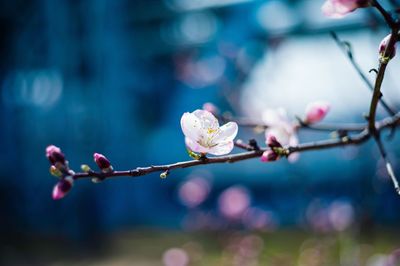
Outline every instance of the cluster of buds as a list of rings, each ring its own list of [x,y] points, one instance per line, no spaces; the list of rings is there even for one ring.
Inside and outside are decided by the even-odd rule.
[[[66,195],[71,189],[73,185],[74,181],[74,172],[69,167],[68,162],[65,157],[60,148],[53,145],[51,145],[46,148],[46,156],[51,164],[50,169],[50,173],[55,177],[59,178],[59,180],[53,189],[52,196],[53,200],[58,200],[66,196]],[[103,174],[105,174],[113,172],[113,168],[108,159],[103,155],[98,153],[94,153],[93,157],[95,162],[100,169]],[[92,171],[88,165],[84,164],[81,167],[84,172],[88,173]],[[100,181],[103,179],[95,177],[93,181]]]
[[[267,146],[270,147],[270,150],[265,151],[262,155],[261,157],[261,161],[264,162],[270,162],[275,161],[279,159],[281,155],[285,154],[285,150],[282,145],[276,138],[274,135],[270,134],[267,135],[266,142]]]
[[[46,148],[46,156],[51,164],[50,169],[50,173],[54,176],[60,179],[59,180],[53,189],[52,196],[53,200],[58,200],[64,197],[71,189],[73,185],[73,177],[74,172],[69,169],[68,162],[65,158],[65,156],[62,152],[60,148],[53,145],[51,145]]]

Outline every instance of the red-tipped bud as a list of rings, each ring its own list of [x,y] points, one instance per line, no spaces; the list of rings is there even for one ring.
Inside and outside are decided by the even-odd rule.
[[[277,147],[281,148],[282,146],[281,144],[276,138],[273,134],[268,134],[266,139],[266,143],[269,147],[273,148]]]
[[[94,153],[93,158],[94,156],[94,160],[97,165],[102,171],[103,172],[111,172],[113,169],[111,165],[109,160],[102,154],[96,153]]]
[[[319,101],[311,103],[306,107],[306,115],[305,122],[310,124],[319,122],[326,116],[330,109],[330,107],[329,103],[322,101]]]
[[[55,200],[58,200],[64,197],[71,189],[73,185],[73,179],[71,176],[67,176],[67,177],[62,179],[54,186],[52,194],[52,198]]]
[[[381,42],[379,48],[379,55],[381,58],[385,57],[385,52],[389,43],[390,37],[391,39],[391,34],[388,34]],[[389,57],[389,59],[392,59],[396,54],[396,46],[395,48],[394,46],[393,51]]]
[[[56,146],[52,145],[49,145],[46,149],[46,156],[52,165],[54,165],[57,163],[65,164],[65,157],[60,148]]]
[[[261,157],[261,161],[263,162],[267,162],[276,161],[279,157],[279,155],[273,151],[272,150],[268,150],[264,152]]]

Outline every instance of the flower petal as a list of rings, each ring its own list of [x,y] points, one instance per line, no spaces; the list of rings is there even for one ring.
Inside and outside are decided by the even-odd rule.
[[[201,123],[199,119],[192,113],[187,112],[182,115],[181,120],[181,127],[183,132],[186,137],[191,139],[195,141],[199,139],[201,134]]]
[[[192,151],[200,153],[208,153],[210,149],[203,146],[198,143],[190,138],[186,137],[185,140],[186,146]]]
[[[234,145],[233,141],[227,141],[229,142],[225,142],[219,143],[215,146],[209,149],[208,153],[215,155],[222,155],[227,154],[231,152],[234,146]]]
[[[271,126],[279,125],[283,123],[290,123],[290,122],[285,109],[281,108],[276,108],[278,109],[266,109],[263,111],[262,118],[263,121],[266,125]]]
[[[322,5],[321,9],[324,15],[333,18],[341,18],[347,14],[353,11],[359,7],[361,7],[365,6],[365,4],[358,0],[328,0]]]
[[[300,153],[298,152],[294,152],[296,153],[293,153],[288,156],[288,160],[290,163],[294,163],[295,162],[299,159],[300,155]],[[299,142],[297,135],[296,136],[295,134],[290,137],[289,144],[291,146],[296,146],[300,143]]]
[[[285,129],[287,128],[281,127],[271,127],[266,129],[265,134],[266,140],[268,136],[271,135],[275,136],[276,140],[283,146],[285,146],[289,144],[290,138],[292,134]]]
[[[234,140],[238,132],[238,127],[237,123],[233,122],[229,122],[222,126],[221,126],[218,134],[213,140],[214,143],[225,142]]]
[[[208,130],[211,129],[215,130],[219,128],[219,123],[218,121],[213,114],[205,110],[197,109],[199,110],[195,110],[192,114],[197,117],[198,120],[201,121],[201,126],[204,130]]]

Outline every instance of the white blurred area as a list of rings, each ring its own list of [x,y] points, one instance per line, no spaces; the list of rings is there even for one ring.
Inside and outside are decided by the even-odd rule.
[[[362,120],[362,113],[368,111],[371,94],[346,57],[331,37],[327,34],[316,36],[296,37],[285,39],[275,50],[269,50],[254,68],[243,88],[241,100],[241,107],[244,114],[251,117],[259,117],[265,108],[285,107],[290,115],[302,115],[306,106],[310,101],[323,100],[331,103],[331,111],[327,118],[334,120],[346,117],[354,117],[359,113]],[[349,41],[352,45],[354,57],[368,77],[373,81],[375,73],[367,73],[370,69],[378,67],[378,46],[385,33],[374,33],[363,31],[362,32],[340,33],[339,37],[343,40]],[[400,87],[398,73],[400,69],[399,58],[395,57],[388,68],[382,90],[385,100],[393,106],[400,101],[398,91]]]
[[[5,104],[11,106],[18,106],[22,107],[31,106],[42,108],[50,108],[60,99],[63,89],[63,80],[59,71],[52,69],[37,69],[39,70],[17,71],[9,74],[2,85],[2,97]]]

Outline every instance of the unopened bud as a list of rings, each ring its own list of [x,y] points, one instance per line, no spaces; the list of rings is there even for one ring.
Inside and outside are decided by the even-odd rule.
[[[385,52],[389,43],[391,36],[391,34],[388,34],[381,42],[379,48],[379,56],[381,59],[385,59]],[[394,47],[392,53],[390,55],[386,56],[388,59],[392,59],[396,54],[396,47]]]
[[[104,173],[108,173],[113,171],[113,167],[111,166],[110,162],[103,154],[95,153],[94,154],[94,160],[97,165],[101,170]]]
[[[282,147],[281,143],[277,140],[275,136],[271,134],[268,134],[266,139],[266,143],[269,147],[274,148]]]
[[[310,124],[319,122],[326,116],[330,109],[330,107],[329,103],[322,101],[318,101],[316,102],[310,103],[306,108],[306,114],[305,123],[309,123]]]
[[[264,152],[261,157],[261,161],[263,162],[267,162],[276,161],[279,157],[279,155],[273,151],[272,150],[268,150]]]
[[[64,197],[71,189],[73,185],[73,178],[70,176],[68,176],[62,179],[54,186],[52,194],[52,197],[54,200],[58,200]]]
[[[56,163],[65,164],[65,157],[60,148],[56,146],[52,145],[49,145],[46,149],[46,156],[52,165],[55,165]]]

